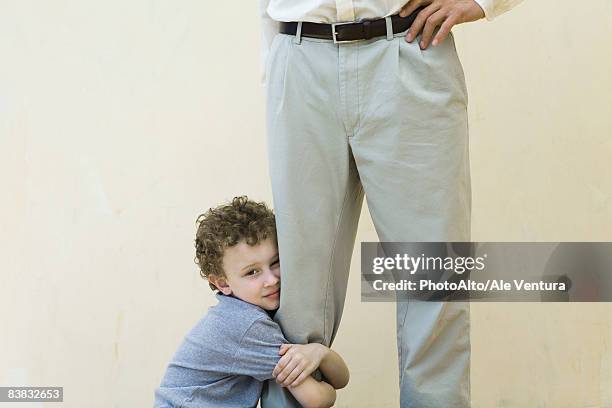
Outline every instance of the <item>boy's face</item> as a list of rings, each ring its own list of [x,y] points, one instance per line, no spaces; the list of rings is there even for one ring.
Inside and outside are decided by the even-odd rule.
[[[249,245],[243,241],[236,245],[225,249],[222,264],[226,278],[220,278],[210,279],[224,295],[231,295],[249,303],[256,305],[266,310],[276,310],[280,304],[280,265],[278,251],[274,240],[268,239],[254,246]]]

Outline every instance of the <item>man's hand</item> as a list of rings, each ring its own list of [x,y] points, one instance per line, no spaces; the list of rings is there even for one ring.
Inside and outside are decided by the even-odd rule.
[[[437,27],[441,27],[433,40],[432,45],[435,46],[442,42],[450,32],[453,26],[457,24],[479,20],[485,16],[484,12],[480,6],[473,0],[410,0],[404,6],[400,12],[400,17],[406,17],[420,7],[426,7],[419,12],[406,37],[406,42],[412,42],[422,30],[422,36],[420,44],[421,49],[426,49],[429,45],[434,32]]]
[[[329,351],[327,347],[317,343],[304,344],[306,345],[294,344],[282,344],[278,354],[283,356],[279,361],[273,371],[273,375],[278,383],[285,387],[290,386],[294,387],[298,385],[314,372],[319,366]]]

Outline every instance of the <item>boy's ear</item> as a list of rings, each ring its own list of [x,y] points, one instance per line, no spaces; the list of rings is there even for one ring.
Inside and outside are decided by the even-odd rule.
[[[231,295],[232,291],[230,287],[227,282],[225,277],[213,276],[209,276],[208,279],[217,289],[225,295]]]

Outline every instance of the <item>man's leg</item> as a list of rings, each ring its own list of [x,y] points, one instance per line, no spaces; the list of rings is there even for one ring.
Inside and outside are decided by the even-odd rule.
[[[337,66],[338,54],[337,47],[327,41],[304,39],[298,44],[292,36],[278,34],[272,45],[268,67],[267,112],[269,159],[276,217],[281,265],[281,305],[275,317],[288,340],[295,343],[319,342],[328,345],[332,342],[339,325],[344,303],[350,262],[363,196],[362,190],[348,141],[339,89]],[[262,408],[300,407],[286,390],[282,389],[273,380],[267,382],[262,395]]]
[[[409,45],[400,35],[392,39],[371,41],[343,49],[348,54],[358,54],[358,79],[354,84],[359,90],[359,107],[360,127],[350,141],[371,214],[381,241],[468,241],[470,236],[470,213],[471,201],[468,150],[467,97],[462,70],[451,37],[436,47],[421,51],[416,41]],[[466,407],[470,406],[469,383],[469,303],[418,302],[400,302],[397,306],[397,318],[401,408]]]

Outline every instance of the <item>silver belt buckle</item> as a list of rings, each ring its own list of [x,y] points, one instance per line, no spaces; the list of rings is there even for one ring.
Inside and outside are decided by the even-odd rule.
[[[336,26],[342,25],[353,24],[356,22],[340,22],[338,23],[333,23],[331,24],[332,28],[332,36],[334,44],[351,43],[356,42],[360,40],[337,40],[337,37]]]

